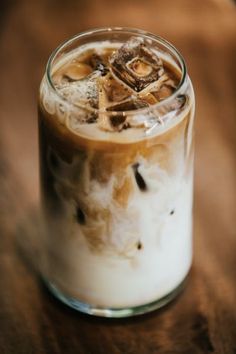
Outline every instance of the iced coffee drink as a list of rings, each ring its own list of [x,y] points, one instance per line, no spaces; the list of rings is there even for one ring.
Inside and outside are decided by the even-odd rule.
[[[80,34],[62,45],[52,54],[40,87],[39,106],[39,124],[42,212],[45,227],[42,275],[52,292],[65,303],[81,311],[96,315],[117,317],[143,313],[159,307],[171,300],[182,288],[190,268],[192,256],[192,186],[194,94],[183,59],[173,46],[164,40],[148,33],[131,29],[107,28]]]

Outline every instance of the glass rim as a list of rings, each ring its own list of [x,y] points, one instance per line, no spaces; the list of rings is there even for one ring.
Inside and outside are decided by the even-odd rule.
[[[78,109],[90,110],[95,113],[102,113],[108,115],[121,114],[128,115],[144,113],[149,113],[165,105],[170,103],[179,95],[181,90],[183,86],[186,81],[187,75],[187,69],[185,61],[183,57],[179,51],[170,42],[159,36],[147,31],[135,28],[129,27],[118,27],[111,26],[107,27],[101,27],[83,31],[64,41],[59,45],[56,48],[51,54],[47,62],[46,67],[46,80],[50,87],[57,96],[63,101],[69,104]],[[103,109],[95,108],[89,108],[82,105],[76,104],[70,101],[64,96],[60,92],[55,86],[53,82],[51,72],[52,74],[53,62],[54,60],[59,53],[69,45],[81,38],[85,38],[95,34],[110,33],[117,33],[129,33],[133,35],[144,37],[155,41],[160,43],[166,47],[178,60],[180,64],[181,68],[181,78],[178,85],[172,94],[163,100],[149,106],[132,110],[116,111],[108,111]]]

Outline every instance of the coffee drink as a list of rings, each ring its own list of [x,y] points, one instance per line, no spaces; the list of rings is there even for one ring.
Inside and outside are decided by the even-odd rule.
[[[192,188],[194,93],[183,60],[171,45],[159,38],[140,31],[115,29],[109,30],[104,29],[82,34],[60,47],[50,59],[45,76],[41,83],[39,101],[39,121],[42,211],[45,227],[43,275],[52,291],[65,302],[81,311],[104,316],[125,316],[148,311],[161,306],[175,296],[180,289],[190,269],[192,256]]]

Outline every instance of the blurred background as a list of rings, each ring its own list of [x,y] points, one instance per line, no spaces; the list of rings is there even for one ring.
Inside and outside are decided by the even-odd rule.
[[[17,231],[17,224],[19,217],[23,217],[28,225],[32,224],[31,211],[38,202],[38,152],[37,129],[37,101],[38,89],[49,55],[61,42],[78,33],[87,29],[104,26],[127,26],[140,28],[158,34],[174,44],[184,56],[196,95],[196,125],[195,201],[194,216],[195,251],[193,283],[192,295],[205,296],[201,303],[195,302],[210,315],[219,312],[219,318],[225,314],[222,320],[221,336],[234,340],[236,323],[235,310],[233,314],[231,306],[235,305],[236,293],[236,237],[235,233],[236,199],[236,106],[235,102],[236,88],[236,4],[230,0],[113,0],[0,0],[0,66],[1,70],[0,109],[0,258],[0,272],[10,274],[14,282],[11,289],[7,278],[2,282],[5,293],[0,291],[0,304],[4,301],[5,295],[15,290],[22,281],[22,277],[26,277],[29,291],[36,288],[26,269],[18,277],[14,275],[13,264],[21,267],[14,253],[13,240]],[[22,303],[27,292],[21,291]]]

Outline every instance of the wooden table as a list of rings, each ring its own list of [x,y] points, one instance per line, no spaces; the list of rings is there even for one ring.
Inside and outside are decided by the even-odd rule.
[[[236,112],[235,102],[236,84],[236,16],[233,2],[225,0],[134,1],[128,0],[113,1],[109,0],[91,1],[61,0],[26,1],[2,0],[0,12],[0,63],[1,73],[0,110],[1,118],[0,143],[0,354],[57,353],[70,354],[146,354],[157,353],[170,354],[174,353],[185,354],[212,353],[236,354],[236,200],[235,196],[236,166],[235,152]],[[37,89],[49,54],[61,41],[84,29],[108,25],[131,26],[145,29],[161,35],[174,43],[184,55],[195,87],[197,101],[196,124],[195,203],[194,215],[195,255],[190,279],[186,290],[179,298],[166,308],[148,315],[126,320],[112,320],[93,318],[72,311],[53,298],[39,281],[34,266],[38,256],[36,242],[38,235],[37,213],[38,201],[38,160],[36,106]]]

